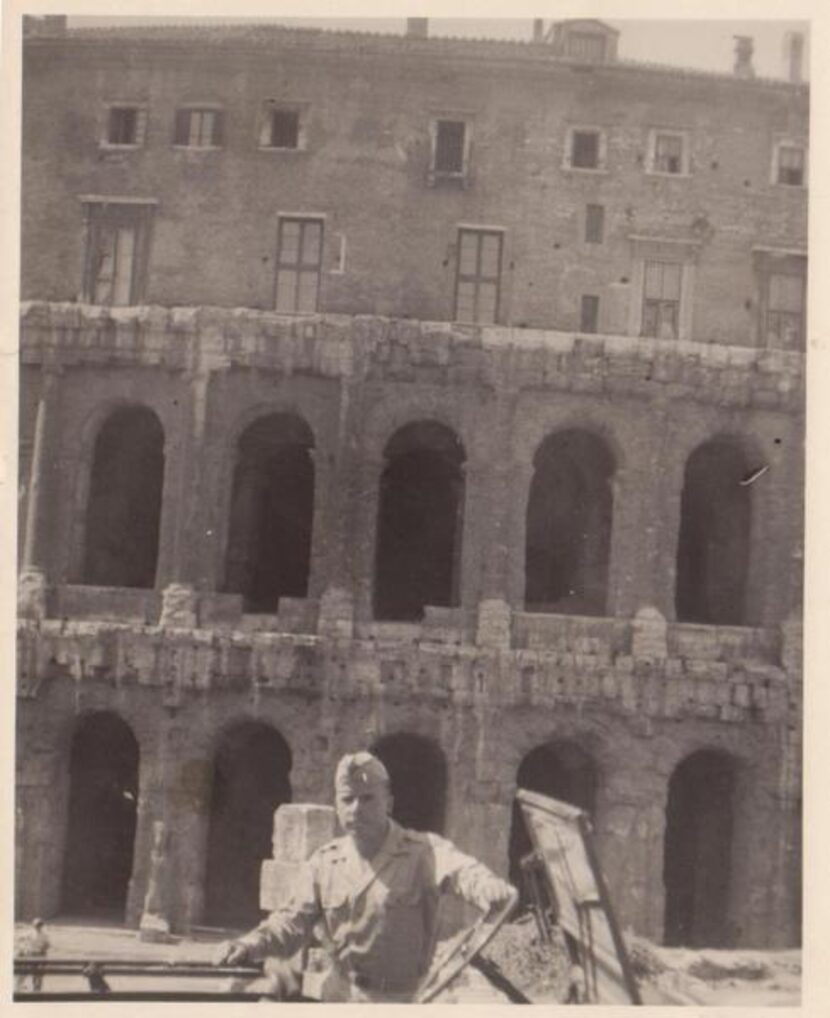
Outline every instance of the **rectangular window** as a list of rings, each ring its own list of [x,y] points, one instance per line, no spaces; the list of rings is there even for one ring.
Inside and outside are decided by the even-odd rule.
[[[803,186],[805,173],[805,148],[798,146],[781,144],[777,150],[777,183],[792,186]]]
[[[458,247],[455,320],[463,322],[494,324],[498,316],[503,233],[499,231],[488,230],[460,229],[458,236]]]
[[[655,172],[670,174],[681,174],[684,170],[684,137],[678,134],[657,132],[655,136],[653,168]]]
[[[599,297],[595,295],[584,295],[581,297],[580,320],[580,331],[583,333],[596,333],[598,328]]]
[[[291,313],[316,312],[318,305],[323,245],[323,220],[319,218],[279,217],[275,309],[280,312]]]
[[[462,174],[464,170],[465,142],[466,125],[464,121],[450,120],[437,120],[435,129],[434,171],[437,173]]]
[[[301,105],[281,105],[268,100],[263,106],[259,130],[259,147],[282,150],[303,150],[306,146],[305,130],[306,108]]]
[[[146,270],[150,216],[154,206],[150,204],[122,204],[88,203],[87,208],[87,246],[84,285],[84,300],[97,305],[123,306],[139,303],[142,299]]]
[[[146,132],[146,110],[137,106],[110,106],[108,111],[105,140],[106,144],[112,145],[137,147],[143,145]]]
[[[177,110],[176,115],[174,144],[178,146],[200,148],[217,147],[222,145],[223,111],[209,108],[205,109],[190,108]]]
[[[593,130],[574,130],[571,135],[570,165],[575,168],[597,169],[600,164],[600,132]]]
[[[801,347],[804,329],[805,281],[802,275],[772,273],[767,280],[766,335],[767,346],[777,348],[792,349]]]
[[[599,244],[603,243],[604,237],[604,206],[596,204],[589,204],[586,206],[585,229],[585,243]]]
[[[677,339],[679,332],[680,301],[682,276],[682,264],[672,262],[647,261],[644,267],[643,311],[642,316],[642,335],[666,339]]]

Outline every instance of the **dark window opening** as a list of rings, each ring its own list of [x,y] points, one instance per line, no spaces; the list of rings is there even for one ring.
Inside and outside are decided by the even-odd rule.
[[[278,228],[277,270],[275,307],[277,311],[288,313],[310,313],[316,311],[318,306],[323,246],[323,220],[316,218],[296,218],[280,217]]]
[[[114,713],[95,712],[82,717],[72,738],[69,761],[69,784],[68,820],[61,902],[61,911],[65,914],[108,918],[123,922],[133,862],[138,790],[139,747],[130,727]]]
[[[584,295],[581,297],[580,318],[580,331],[584,333],[596,333],[598,329],[599,297],[595,295]]]
[[[300,113],[295,110],[276,109],[270,111],[269,122],[269,130],[265,144],[269,147],[285,149],[295,149],[299,147],[300,133]]]
[[[273,414],[258,420],[245,431],[239,440],[233,484],[227,552],[225,591],[242,594],[245,612],[276,612],[280,597],[307,597],[309,575],[314,496],[313,435],[303,420],[286,414]]]
[[[517,775],[517,787],[546,795],[583,810],[593,817],[595,812],[598,783],[597,769],[590,755],[578,745],[568,740],[538,746],[527,754],[521,762]],[[509,843],[509,879],[521,890],[523,903],[527,904],[522,877],[521,860],[531,852],[532,846],[518,804],[513,802]]]
[[[733,822],[735,771],[733,760],[724,753],[700,750],[678,765],[670,779],[667,803],[663,877],[665,892],[664,942],[670,946],[703,947],[715,948],[732,946],[728,919]]]
[[[683,147],[684,141],[683,136],[674,134],[664,134],[658,133],[655,137],[654,170],[658,172],[670,174],[679,174],[683,172]]]
[[[221,146],[223,138],[223,111],[215,109],[193,109],[179,109],[176,114],[174,144],[179,146],[200,148]]]
[[[126,306],[139,303],[143,298],[148,259],[150,218],[155,207],[151,204],[90,203],[86,207],[88,230],[84,269],[83,290],[84,300],[99,305]]]
[[[751,467],[741,450],[728,440],[717,439],[700,446],[690,455],[685,468],[677,558],[676,614],[679,621],[719,625],[746,625],[747,578],[749,563],[751,518],[751,487],[740,483]]]
[[[155,586],[164,471],[164,434],[160,423],[154,412],[142,407],[131,407],[114,411],[102,426],[96,440],[92,464],[85,530],[86,542],[82,581],[85,585],[149,588]]]
[[[374,617],[386,620],[415,621],[422,619],[425,605],[450,607],[457,605],[464,496],[463,462],[465,458],[462,446],[451,430],[435,422],[426,421],[410,424],[399,430],[387,445],[380,489],[374,596]]]
[[[139,145],[143,143],[144,126],[146,115],[145,111],[137,107],[111,107],[108,114],[107,135],[107,143],[115,145]]]
[[[242,722],[225,732],[214,758],[207,857],[205,919],[207,924],[232,929],[247,929],[264,917],[259,905],[259,888],[261,863],[272,856],[273,817],[278,806],[291,801],[290,773],[292,762],[290,749],[281,734],[268,725],[257,722]]]
[[[497,321],[499,312],[500,282],[503,236],[501,232],[460,229],[458,237],[458,250],[455,309],[455,320],[462,322],[492,324]]]
[[[382,760],[388,770],[393,798],[392,816],[399,824],[415,830],[444,833],[447,781],[447,766],[445,757],[439,745],[430,738],[408,733],[399,733],[381,738],[372,748],[372,752]]]
[[[599,164],[600,142],[600,134],[596,131],[580,131],[576,130],[572,132],[571,147],[571,166],[575,168],[598,168]]]
[[[787,146],[783,145],[778,148],[778,166],[777,183],[794,186],[802,186],[804,182],[805,158],[805,152],[803,148],[796,146]]]
[[[536,453],[526,515],[525,604],[527,611],[567,614],[600,615],[605,614],[613,503],[611,480],[614,470],[613,458],[603,442],[590,433],[574,429],[550,435]]]
[[[604,206],[596,204],[588,204],[586,207],[585,230],[585,242],[599,244],[603,243],[604,237]]]
[[[649,261],[645,263],[642,326],[642,336],[666,339],[677,339],[679,335],[682,273],[682,264],[678,263]]]
[[[434,169],[436,173],[462,174],[464,170],[464,160],[466,124],[462,121],[438,120],[436,126]]]

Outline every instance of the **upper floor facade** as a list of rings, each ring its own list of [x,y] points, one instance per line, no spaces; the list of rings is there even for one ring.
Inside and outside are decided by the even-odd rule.
[[[296,313],[361,314],[767,348],[801,349],[806,323],[808,88],[802,84],[640,65],[615,59],[616,37],[580,22],[528,43],[326,32],[269,26],[87,29],[29,37],[25,45],[23,100],[22,298],[113,305],[217,305]]]

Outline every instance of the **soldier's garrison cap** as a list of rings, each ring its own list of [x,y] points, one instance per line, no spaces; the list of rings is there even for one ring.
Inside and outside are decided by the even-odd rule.
[[[338,793],[343,792],[355,793],[379,785],[389,786],[389,775],[383,763],[374,755],[366,751],[361,751],[356,753],[345,755],[338,764],[335,775],[335,788]]]

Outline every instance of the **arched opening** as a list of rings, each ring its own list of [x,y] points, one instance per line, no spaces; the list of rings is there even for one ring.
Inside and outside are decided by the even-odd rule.
[[[422,619],[424,606],[451,606],[458,605],[462,519],[464,506],[463,447],[453,431],[437,422],[423,421],[407,425],[395,433],[385,449],[386,466],[381,477],[374,596],[374,612],[377,619],[411,621]]]
[[[729,947],[728,915],[735,781],[735,761],[725,753],[714,751],[699,751],[686,758],[675,768],[669,783],[664,847],[665,943],[670,946],[709,947]]]
[[[569,741],[556,741],[533,748],[523,759],[517,773],[517,787],[546,795],[581,809],[594,816],[598,783],[597,769],[591,756],[576,743]],[[509,871],[511,881],[520,889],[523,904],[526,904],[520,861],[531,851],[532,845],[518,805],[514,802],[512,811],[509,847]]]
[[[604,615],[606,610],[607,584],[613,505],[611,480],[614,469],[613,457],[603,441],[587,431],[572,429],[551,435],[540,446],[534,459],[534,471],[527,504],[525,565],[525,607],[530,611],[567,614]]]
[[[447,784],[447,766],[444,752],[432,739],[409,733],[398,733],[381,738],[372,748],[372,752],[380,758],[389,772],[393,803],[392,817],[402,825],[412,829],[440,833],[444,831]]]
[[[750,548],[751,512],[751,486],[741,483],[748,475],[749,464],[743,452],[735,443],[725,439],[716,439],[699,447],[690,455],[686,465],[681,502],[681,515],[677,554],[676,613],[678,621],[727,625],[741,625],[746,623],[746,593]]]
[[[272,414],[258,420],[248,427],[239,439],[233,483],[226,561],[225,591],[242,594],[246,612],[275,612],[280,597],[306,597],[308,592],[314,496],[313,434],[301,418],[287,414]]]
[[[164,434],[160,421],[154,412],[145,407],[134,406],[117,409],[106,420],[98,433],[94,450],[86,517],[85,548],[82,581],[85,585],[153,588],[156,576],[164,469]]]
[[[123,919],[129,883],[132,874],[138,788],[139,747],[131,729],[121,718],[111,712],[94,712],[81,718],[72,737],[69,761],[69,788],[68,821],[61,901],[61,911],[67,914]]]
[[[280,733],[265,723],[246,721],[233,726],[224,733],[214,757],[206,874],[206,921],[211,925],[234,929],[247,928],[260,920],[259,895],[260,868],[263,861],[272,856],[273,815],[278,806],[291,800],[290,773],[292,760],[289,747]]]

